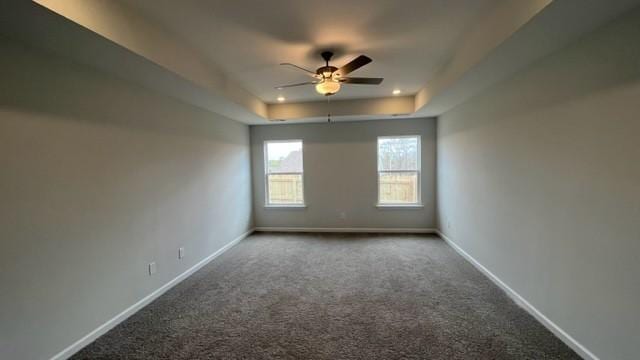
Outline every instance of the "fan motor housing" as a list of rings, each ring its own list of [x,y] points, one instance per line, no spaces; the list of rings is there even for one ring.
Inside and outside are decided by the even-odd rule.
[[[316,71],[316,73],[324,78],[329,78],[332,76],[325,76],[325,72],[326,73],[332,74],[339,69],[333,66],[325,66],[318,68]]]

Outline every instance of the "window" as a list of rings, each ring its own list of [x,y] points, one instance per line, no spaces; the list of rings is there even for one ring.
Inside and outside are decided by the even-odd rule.
[[[420,136],[398,136],[396,137],[379,137],[377,144],[378,166],[378,203],[381,205],[420,205]]]
[[[304,205],[303,184],[303,152],[301,140],[286,140],[282,141],[267,141],[264,146],[265,156],[266,205],[290,205],[297,206]]]

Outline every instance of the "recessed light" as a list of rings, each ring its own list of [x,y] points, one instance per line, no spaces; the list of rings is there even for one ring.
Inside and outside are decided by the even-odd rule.
[[[392,93],[394,94],[392,95],[399,95],[401,92],[402,91],[398,89],[394,89]]]
[[[277,99],[278,102],[284,102],[286,100],[285,97],[281,96],[278,96]]]

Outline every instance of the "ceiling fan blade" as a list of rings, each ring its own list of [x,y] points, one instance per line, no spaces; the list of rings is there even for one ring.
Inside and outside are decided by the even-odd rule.
[[[344,76],[371,62],[373,60],[365,55],[361,55],[356,58],[350,62],[344,65],[336,71],[336,72],[340,74],[340,76]]]
[[[301,67],[291,63],[280,63],[281,66],[290,66],[299,70],[301,70],[305,72],[310,76],[315,77],[317,77],[317,74],[314,72],[305,68]]]
[[[306,85],[310,85],[317,84],[317,81],[313,81],[309,82],[306,82],[291,84],[274,87],[279,90],[281,89],[293,87]]]
[[[340,78],[340,82],[342,82],[352,84],[360,84],[375,85],[379,85],[385,79],[381,78],[373,78],[353,77],[343,77],[345,78]]]

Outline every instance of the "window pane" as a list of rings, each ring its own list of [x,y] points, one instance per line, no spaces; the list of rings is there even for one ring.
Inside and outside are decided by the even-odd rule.
[[[401,137],[397,138],[378,138],[378,170],[418,170],[418,137]]]
[[[267,143],[267,173],[278,173],[301,172],[303,171],[302,160],[302,141],[297,141],[295,142],[271,142]]]
[[[417,172],[391,173],[379,173],[379,200],[381,204],[393,204],[416,203],[418,202],[418,176]]]
[[[290,174],[282,175],[271,174],[267,175],[268,181],[268,204],[303,204],[303,193],[302,174]]]

